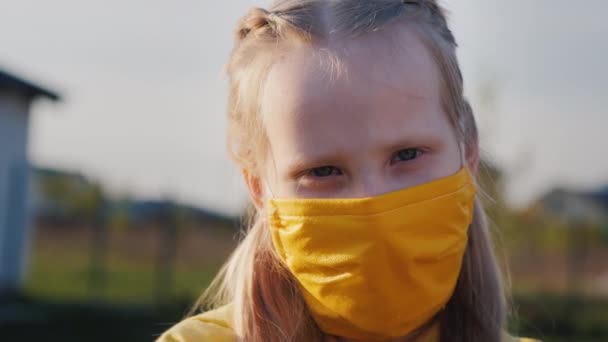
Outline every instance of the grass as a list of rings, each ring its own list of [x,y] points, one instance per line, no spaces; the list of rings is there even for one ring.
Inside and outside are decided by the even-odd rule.
[[[196,298],[209,284],[230,252],[234,244],[231,232],[218,231],[211,238],[207,238],[208,232],[194,231],[181,237],[176,246],[174,259],[170,270],[160,271],[158,248],[163,243],[162,236],[156,234],[154,230],[141,230],[128,233],[115,233],[111,236],[107,245],[105,261],[98,267],[103,270],[92,274],[90,247],[90,236],[85,228],[61,231],[40,230],[35,238],[29,264],[25,285],[25,292],[33,297],[55,301],[85,302],[93,300],[111,304],[142,303],[155,303],[172,298]]]
[[[109,303],[148,303],[156,301],[158,297],[159,287],[158,274],[155,270],[155,265],[151,263],[136,262],[117,258],[110,258],[107,264],[107,271],[103,281],[97,285],[98,289],[92,288],[90,284],[90,266],[85,254],[74,252],[59,256],[54,253],[39,252],[34,253],[25,287],[26,293],[36,297],[56,300],[79,301],[86,301],[93,297],[100,298]],[[200,270],[177,266],[175,270],[173,281],[166,296],[171,297],[196,297],[208,285],[219,268],[219,264],[203,266]]]

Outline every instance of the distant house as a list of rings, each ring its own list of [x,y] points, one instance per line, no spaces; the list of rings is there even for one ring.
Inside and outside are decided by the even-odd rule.
[[[608,223],[608,187],[603,188],[595,191],[583,192],[579,192],[562,189],[554,189],[541,198],[535,206],[542,211],[543,214],[561,218],[568,221],[573,221],[606,224]]]
[[[0,291],[12,290],[19,287],[23,277],[29,237],[29,230],[27,216],[27,204],[29,165],[26,154],[28,137],[28,130],[31,104],[36,99],[45,98],[55,101],[59,100],[59,96],[55,93],[4,71],[0,69]]]

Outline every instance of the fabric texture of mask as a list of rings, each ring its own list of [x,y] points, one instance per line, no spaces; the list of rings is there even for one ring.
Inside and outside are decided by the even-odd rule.
[[[273,199],[269,201],[268,220],[275,250],[298,281],[305,300],[317,324],[325,333],[354,339],[378,341],[407,335],[434,317],[447,303],[455,288],[467,243],[468,228],[472,220],[475,194],[475,187],[470,174],[465,167],[455,174],[424,184],[369,198],[337,199]]]

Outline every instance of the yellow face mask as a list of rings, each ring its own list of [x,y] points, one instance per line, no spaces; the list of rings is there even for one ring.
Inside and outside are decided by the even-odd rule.
[[[380,340],[405,336],[427,322],[445,306],[454,291],[467,241],[468,228],[472,220],[475,192],[475,187],[467,169],[463,168],[454,175],[417,186],[369,198],[337,199],[273,199],[269,201],[268,220],[274,246],[280,257],[298,281],[305,300],[316,322],[323,331],[330,334],[360,340]]]

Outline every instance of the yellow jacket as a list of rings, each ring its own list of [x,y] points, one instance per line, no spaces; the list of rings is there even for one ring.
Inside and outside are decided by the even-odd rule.
[[[229,318],[231,315],[231,306],[224,306],[224,307],[187,318],[173,326],[159,337],[155,342],[233,342],[237,340]],[[437,325],[418,338],[415,342],[435,342],[439,341],[439,331]],[[535,340],[524,338],[515,338],[505,335],[504,342],[539,342]]]

